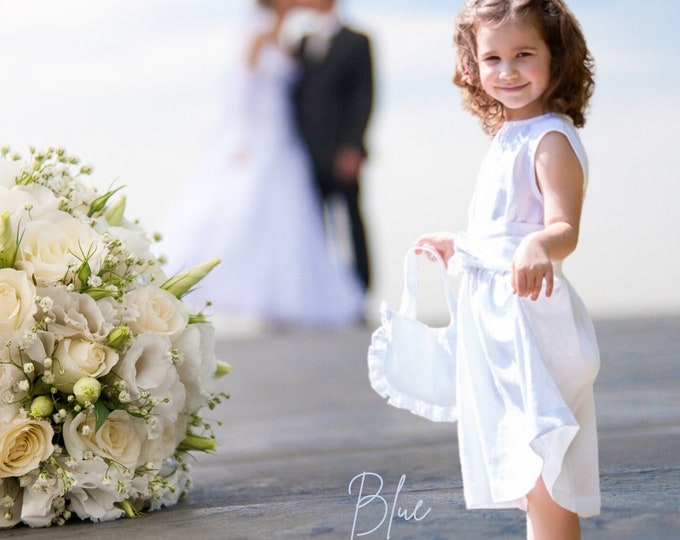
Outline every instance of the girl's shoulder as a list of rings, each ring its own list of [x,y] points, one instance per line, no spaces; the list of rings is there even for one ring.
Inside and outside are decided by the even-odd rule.
[[[532,159],[535,159],[535,154],[539,145],[549,133],[558,132],[565,136],[568,141],[570,146],[581,165],[586,179],[588,176],[588,158],[578,132],[571,119],[567,116],[555,113],[551,113],[536,118],[531,127],[531,133],[529,137]]]

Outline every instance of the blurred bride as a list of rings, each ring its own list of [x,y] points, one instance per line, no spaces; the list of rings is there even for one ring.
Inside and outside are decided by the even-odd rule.
[[[295,129],[290,91],[297,69],[294,59],[281,47],[279,35],[286,12],[305,0],[261,0],[251,36],[237,69],[228,79],[234,93],[225,105],[225,111],[195,176],[191,178],[178,204],[173,206],[170,225],[164,237],[164,250],[168,257],[168,270],[177,271],[217,255],[223,261],[201,284],[200,288],[186,297],[187,302],[200,309],[208,299],[213,303],[208,313],[245,316],[276,325],[342,326],[357,322],[363,314],[363,292],[352,271],[333,255],[337,250],[329,249],[323,221],[322,205],[317,201],[308,161]]]

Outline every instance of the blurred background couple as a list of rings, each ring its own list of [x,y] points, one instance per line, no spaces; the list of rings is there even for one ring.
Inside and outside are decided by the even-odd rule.
[[[179,270],[218,255],[223,261],[186,300],[199,308],[210,300],[209,314],[242,318],[275,326],[345,326],[361,322],[364,312],[364,298],[370,283],[369,256],[359,197],[360,172],[366,157],[365,134],[373,103],[373,74],[369,38],[342,23],[335,0],[259,0],[252,6],[253,14],[236,72],[229,75],[230,94],[223,114],[200,162],[196,176],[192,177],[164,238],[169,270]]]

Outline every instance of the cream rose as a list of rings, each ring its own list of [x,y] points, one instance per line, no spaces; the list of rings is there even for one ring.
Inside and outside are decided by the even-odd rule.
[[[98,273],[104,260],[105,250],[101,238],[94,229],[64,212],[54,212],[42,218],[26,222],[19,248],[16,266],[29,274],[34,275],[39,284],[48,284],[61,282],[65,278],[70,281],[84,260],[87,259],[93,275]]]
[[[53,370],[55,379],[54,384],[59,390],[72,393],[74,384],[82,377],[90,377],[97,378],[108,374],[118,361],[118,354],[113,350],[100,343],[82,339],[72,339],[68,338],[59,342],[54,353],[54,365]]]
[[[133,320],[129,321],[129,325],[135,333],[151,332],[172,337],[181,332],[187,326],[189,313],[187,307],[173,295],[157,286],[149,285],[130,292],[126,297],[126,301],[135,313]]]
[[[34,322],[33,315],[38,311],[35,302],[36,289],[26,273],[9,268],[0,269],[0,335],[7,336],[12,336],[24,330]]]
[[[45,460],[53,453],[54,449],[52,444],[53,430],[49,422],[33,420],[29,418],[16,417],[8,423],[0,425],[0,478],[5,478],[23,475],[37,468],[41,462]]]
[[[113,410],[99,430],[96,430],[95,414],[81,411],[76,417],[69,416],[64,424],[63,435],[66,448],[70,456],[77,460],[83,460],[86,452],[90,451],[96,456],[111,460],[127,468],[132,470],[137,466],[144,441],[148,438],[144,420],[133,417],[123,410]]]

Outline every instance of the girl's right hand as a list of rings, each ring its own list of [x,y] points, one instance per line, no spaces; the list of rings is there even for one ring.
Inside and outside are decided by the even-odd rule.
[[[449,232],[437,232],[423,235],[419,237],[415,244],[417,246],[421,246],[425,245],[435,249],[445,263],[445,265],[454,254],[454,234]],[[426,253],[429,259],[433,259],[433,257]],[[416,250],[416,253],[420,254],[420,250]]]

